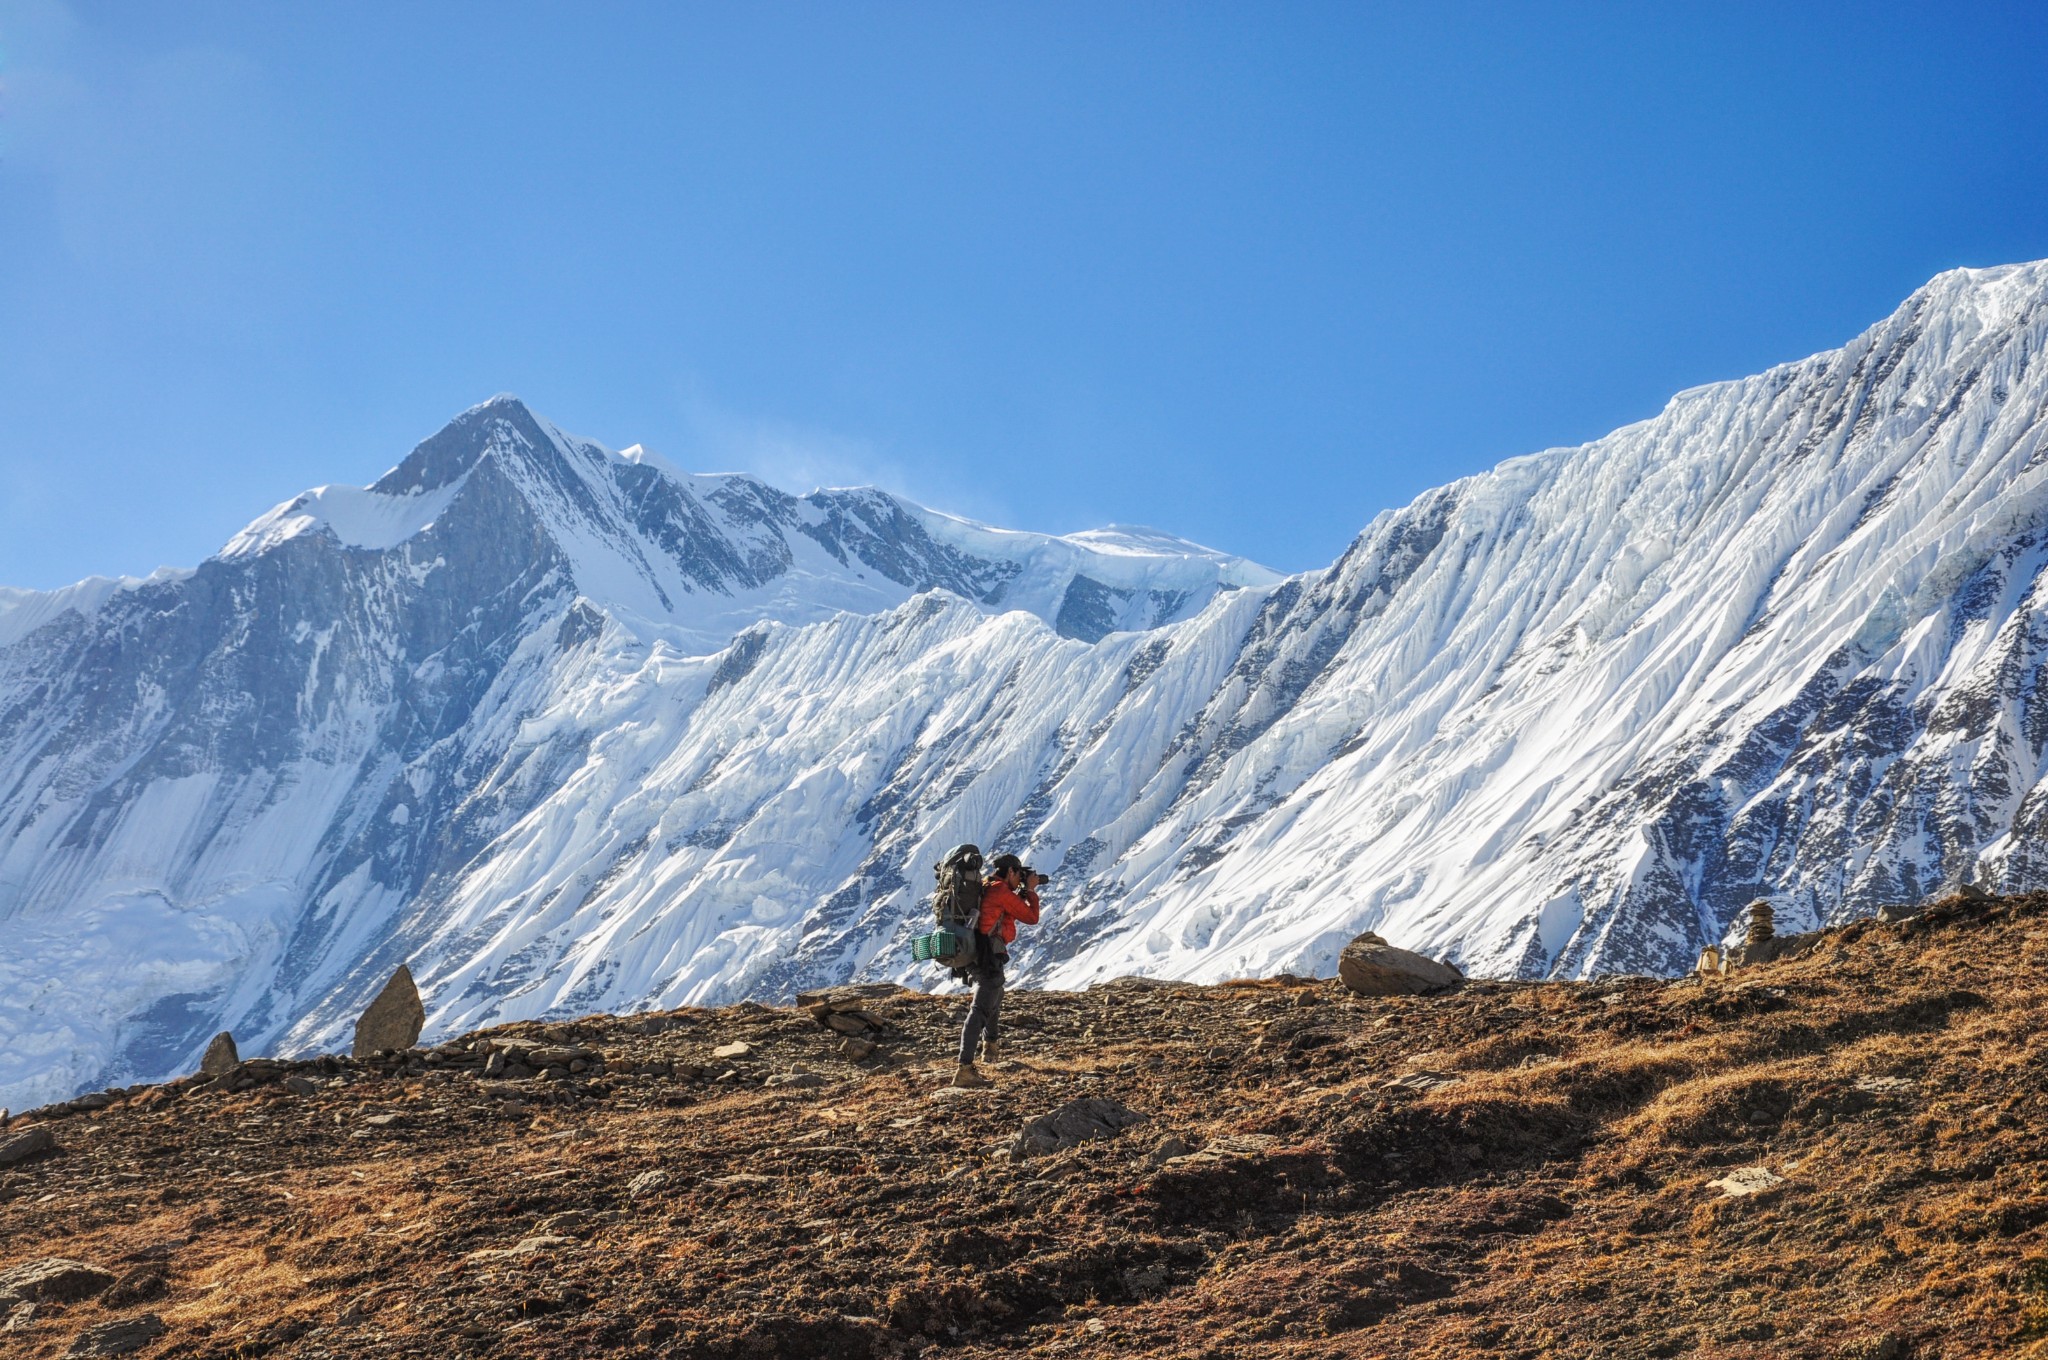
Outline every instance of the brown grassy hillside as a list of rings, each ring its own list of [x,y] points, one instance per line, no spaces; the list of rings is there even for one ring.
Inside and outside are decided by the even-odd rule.
[[[2048,1354],[2048,1141],[2043,1132],[2048,896],[1941,904],[1915,920],[1834,931],[1812,955],[1708,981],[1471,985],[1444,997],[1365,1000],[1332,983],[1284,980],[1207,988],[1127,982],[1082,993],[1012,994],[1013,1057],[992,1092],[936,1094],[961,1003],[907,993],[858,1003],[882,1028],[864,1061],[835,1052],[841,1035],[808,1013],[757,1006],[504,1028],[378,1063],[250,1064],[222,1082],[132,1091],[102,1109],[16,1117],[7,1134],[47,1127],[57,1150],[0,1168],[0,1272],[54,1256],[86,1263],[30,1304],[0,1306],[0,1354],[33,1358],[134,1344],[146,1356],[1208,1356],[1461,1356],[1938,1357]],[[1013,1163],[1009,1149],[1024,1121],[1092,1095],[1148,1116],[1107,1138]],[[494,1046],[509,1072],[481,1074]],[[560,1079],[518,1074],[553,1061]]]

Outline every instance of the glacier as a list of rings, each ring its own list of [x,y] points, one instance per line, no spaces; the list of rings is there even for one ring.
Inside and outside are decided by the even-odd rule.
[[[908,958],[934,859],[959,840],[1017,852],[1054,875],[1045,922],[1016,957],[1022,982],[1070,988],[1129,973],[1207,981],[1277,971],[1329,973],[1344,942],[1365,928],[1483,975],[1537,977],[1680,971],[1767,895],[1786,930],[1842,920],[1968,882],[2006,890],[2045,887],[2048,562],[2048,263],[1945,272],[1845,348],[1676,395],[1659,415],[1583,446],[1516,458],[1377,516],[1330,568],[1291,577],[1143,528],[1050,537],[971,524],[867,487],[792,495],[740,474],[698,475],[566,434],[507,396],[467,411],[369,488],[323,487],[274,509],[198,568],[0,599],[0,1105],[187,1070],[214,1030],[232,1027],[246,1052],[332,1049],[395,963],[411,963],[436,1034],[507,1019],[770,997],[849,977],[938,982]]]

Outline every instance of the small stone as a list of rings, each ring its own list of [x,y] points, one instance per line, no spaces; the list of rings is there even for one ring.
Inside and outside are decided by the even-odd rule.
[[[844,1038],[836,1048],[836,1052],[841,1056],[853,1061],[860,1061],[872,1056],[878,1050],[878,1045],[869,1040],[851,1036]]]
[[[500,1260],[531,1256],[551,1251],[559,1247],[576,1245],[574,1239],[557,1235],[537,1235],[523,1239],[512,1247],[497,1249],[486,1249],[468,1253],[466,1259],[474,1261]]]
[[[793,1089],[812,1089],[826,1085],[826,1079],[819,1074],[803,1072],[776,1073],[768,1077],[763,1085],[770,1088]]]
[[[759,1188],[779,1184],[778,1178],[758,1173],[738,1173],[713,1179],[707,1183],[714,1186],[729,1188]]]
[[[424,1024],[424,1010],[416,985],[408,967],[402,963],[356,1023],[352,1055],[359,1060],[384,1051],[411,1049],[417,1042]]]
[[[566,1210],[545,1217],[535,1225],[535,1234],[542,1236],[580,1236],[590,1234],[604,1225],[618,1221],[617,1213],[603,1213],[580,1210]]]
[[[0,1166],[22,1161],[36,1156],[54,1151],[56,1146],[53,1136],[47,1127],[37,1126],[12,1135],[0,1135]]]
[[[752,1054],[754,1050],[752,1045],[744,1041],[736,1041],[719,1046],[713,1050],[713,1056],[722,1059],[730,1059],[744,1057]]]
[[[370,1127],[380,1129],[390,1129],[406,1127],[407,1121],[404,1115],[395,1113],[386,1113],[367,1116],[363,1122]]]
[[[1011,1160],[1017,1161],[1075,1146],[1081,1143],[1109,1137],[1147,1120],[1148,1116],[1107,1097],[1088,1096],[1079,1098],[1025,1124],[1010,1149]]]
[[[863,1035],[880,1026],[864,1013],[856,1012],[834,1012],[827,1015],[824,1020],[825,1024],[836,1032],[851,1036]]]
[[[213,1038],[206,1049],[200,1063],[199,1070],[202,1075],[221,1077],[233,1071],[240,1061],[236,1044],[230,1032],[222,1031]]]
[[[167,1327],[156,1314],[144,1314],[138,1317],[103,1323],[81,1332],[65,1354],[70,1357],[97,1357],[125,1355],[141,1349],[165,1333]]]
[[[1154,1167],[1162,1166],[1168,1162],[1187,1155],[1194,1149],[1180,1135],[1168,1135],[1159,1142],[1147,1158],[1147,1164]]]
[[[1173,1169],[1189,1168],[1261,1157],[1281,1142],[1276,1136],[1257,1134],[1228,1135],[1212,1140],[1200,1150],[1170,1159],[1165,1165]]]
[[[5,1322],[0,1322],[0,1333],[14,1333],[28,1331],[39,1308],[34,1302],[17,1302],[7,1309]]]
[[[1761,1164],[1737,1169],[1725,1177],[1709,1181],[1708,1185],[1719,1189],[1724,1197],[1746,1197],[1770,1191],[1785,1183],[1785,1178],[1772,1172]]]
[[[1344,948],[1339,959],[1339,977],[1347,988],[1356,994],[1366,996],[1418,994],[1450,987],[1463,981],[1463,975],[1454,967],[1414,952],[1393,947],[1376,934],[1366,932],[1356,937]]]
[[[1449,1074],[1427,1071],[1415,1071],[1392,1078],[1382,1083],[1380,1089],[1424,1093],[1457,1083],[1461,1079]]]
[[[1860,1076],[1855,1083],[1855,1089],[1866,1094],[1896,1094],[1913,1090],[1917,1084],[1911,1079],[1895,1076]]]
[[[668,1174],[664,1171],[656,1169],[641,1173],[630,1182],[627,1187],[629,1198],[639,1198],[659,1192],[668,1182]]]
[[[295,1094],[302,1096],[311,1096],[318,1092],[319,1086],[311,1080],[303,1076],[293,1075],[283,1081],[283,1086]]]
[[[155,1269],[147,1265],[134,1267],[116,1281],[100,1299],[101,1306],[111,1309],[120,1308],[162,1296],[169,1288],[164,1276]]]

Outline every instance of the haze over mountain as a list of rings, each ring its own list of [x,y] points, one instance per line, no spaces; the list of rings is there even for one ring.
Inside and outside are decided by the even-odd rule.
[[[467,411],[369,489],[321,488],[268,513],[195,571],[0,595],[0,829],[0,1105],[179,1071],[225,1026],[252,1052],[333,1047],[395,962],[410,961],[427,997],[430,1035],[507,1019],[770,996],[846,977],[918,977],[908,953],[935,857],[962,839],[1019,852],[1057,876],[1045,925],[1018,956],[1023,981],[1068,987],[1132,971],[1202,980],[1269,971],[1322,972],[1362,928],[1491,976],[1679,971],[1768,894],[1784,930],[1844,919],[1965,880],[2013,891],[2045,886],[2043,522],[2048,513],[2048,263],[1945,273],[1843,349],[1676,396],[1659,416],[1584,446],[1515,459],[1378,516],[1331,568],[1282,580],[1244,561],[1139,529],[1052,538],[973,526],[870,489],[792,496],[745,476],[694,477],[563,434],[509,397]]]

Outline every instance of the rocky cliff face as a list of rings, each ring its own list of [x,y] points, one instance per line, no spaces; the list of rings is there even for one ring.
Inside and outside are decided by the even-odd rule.
[[[742,477],[692,477],[568,437],[507,400],[470,411],[370,489],[327,488],[271,512],[195,573],[0,599],[0,910],[25,946],[0,962],[0,1100],[172,1071],[224,1026],[257,1050],[337,1046],[359,1004],[400,960],[413,964],[435,1033],[508,1019],[777,995],[844,978],[916,977],[907,952],[934,860],[958,840],[1017,851],[1057,875],[1045,924],[1018,959],[1026,978],[1067,985],[1133,972],[1196,979],[1329,970],[1360,929],[1494,977],[1683,971],[1703,943],[1741,935],[1743,903],[1767,895],[1790,933],[1967,882],[2013,891],[2043,884],[2043,568],[2048,565],[2048,265],[1947,273],[1842,350],[1677,396],[1659,416],[1588,445],[1514,460],[1378,517],[1330,569],[1290,579],[1134,530],[1052,539],[969,526],[870,490],[791,496]]]

